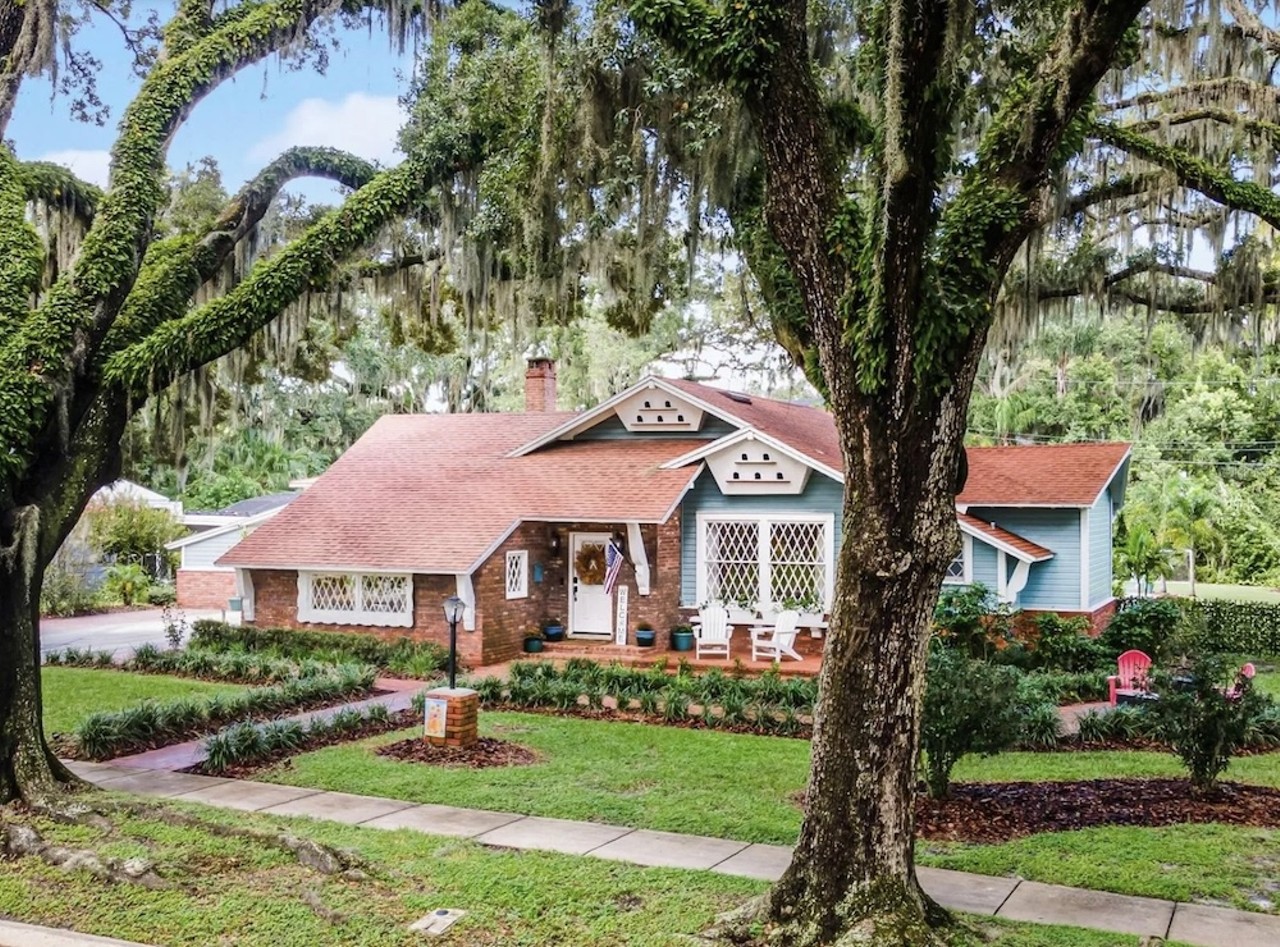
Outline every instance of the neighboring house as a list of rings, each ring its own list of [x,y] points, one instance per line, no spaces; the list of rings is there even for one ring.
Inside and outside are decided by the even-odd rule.
[[[663,631],[688,617],[699,603],[791,603],[811,614],[804,648],[815,651],[832,592],[843,492],[840,451],[831,417],[821,409],[728,392],[688,381],[648,378],[590,411],[568,414],[542,410],[555,404],[553,363],[534,359],[526,379],[526,413],[383,417],[296,501],[231,548],[216,563],[235,572],[247,619],[261,625],[385,631],[446,640],[442,602],[455,593],[468,604],[459,646],[472,665],[511,659],[546,619],[562,619],[574,638],[629,644],[638,622]],[[981,581],[1013,605],[1103,618],[1112,609],[1110,539],[1113,518],[1121,505],[1129,451],[1124,444],[969,449],[969,482],[957,502],[963,544],[947,581]],[[592,562],[611,538],[623,547],[627,562],[614,593],[607,595]]]
[[[287,492],[246,499],[212,513],[196,512],[185,514],[182,522],[193,530],[192,534],[168,544],[165,548],[180,552],[180,563],[176,575],[177,604],[183,608],[204,609],[227,609],[230,599],[236,596],[236,578],[234,569],[216,564],[218,559],[257,527],[277,514],[299,495],[295,492]]]

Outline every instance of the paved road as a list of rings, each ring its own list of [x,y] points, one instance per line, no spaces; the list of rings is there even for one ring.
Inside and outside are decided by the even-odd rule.
[[[127,657],[137,646],[148,643],[167,647],[161,610],[156,609],[117,612],[68,618],[51,618],[41,619],[41,654],[70,647],[113,651],[117,657]],[[200,618],[221,618],[221,611],[185,611],[185,619],[189,625]]]

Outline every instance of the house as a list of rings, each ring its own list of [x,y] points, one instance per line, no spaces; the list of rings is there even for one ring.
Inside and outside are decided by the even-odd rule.
[[[473,666],[511,659],[546,619],[562,619],[571,637],[628,644],[641,621],[663,631],[688,617],[699,603],[795,603],[811,614],[802,649],[820,650],[823,613],[830,601],[841,528],[842,463],[832,419],[821,409],[716,389],[689,381],[650,377],[587,412],[554,413],[555,364],[540,358],[529,363],[525,414],[385,416],[302,495],[223,554],[216,565],[234,570],[247,620],[266,626],[378,631],[447,640],[442,601],[455,593],[467,604],[459,648]],[[963,541],[947,582],[984,582],[1010,604],[1102,618],[1112,609],[1110,534],[1123,494],[1129,451],[1123,443],[970,449],[969,480],[956,505]],[[622,547],[627,563],[611,595],[600,581],[601,554],[610,540]]]
[[[179,607],[195,609],[227,609],[231,598],[236,596],[236,577],[234,568],[217,565],[217,560],[253,530],[280,512],[299,495],[295,492],[281,492],[239,501],[215,512],[189,512],[181,519],[192,533],[167,544],[166,548],[181,555],[176,575],[176,599]]]

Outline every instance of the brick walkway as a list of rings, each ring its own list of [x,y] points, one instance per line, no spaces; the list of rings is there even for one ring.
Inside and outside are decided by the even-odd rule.
[[[551,851],[645,865],[702,870],[765,880],[777,880],[791,858],[789,847],[736,841],[438,805],[419,805],[397,800],[278,785],[127,768],[119,764],[69,763],[75,773],[107,790],[129,792],[279,816],[301,816],[387,830],[408,829],[429,835],[471,839],[479,843],[507,848]],[[956,910],[1013,920],[1081,927],[1142,937],[1163,938],[1201,947],[1280,947],[1280,916],[1049,885],[1019,879],[923,868],[918,870],[922,885],[939,903]]]

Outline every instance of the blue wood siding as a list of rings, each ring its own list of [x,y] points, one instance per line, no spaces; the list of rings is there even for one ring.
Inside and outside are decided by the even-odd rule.
[[[207,539],[198,540],[183,548],[181,566],[185,568],[205,569],[214,567],[216,560],[240,542],[245,532],[239,528]]]
[[[1073,508],[1034,509],[1030,508],[970,508],[968,512],[981,520],[992,523],[1054,551],[1054,559],[1031,565],[1027,585],[1016,602],[1020,607],[1035,609],[1081,610],[1081,600],[1081,542],[1080,511]]]
[[[971,542],[973,560],[971,569],[973,582],[982,584],[994,595],[998,588],[998,551],[975,537],[968,537]]]
[[[687,606],[697,605],[696,588],[697,516],[699,512],[760,514],[793,512],[807,514],[831,513],[834,517],[834,548],[838,551],[841,540],[843,485],[817,472],[811,472],[804,491],[796,496],[726,496],[721,493],[711,473],[705,469],[683,500],[682,508],[681,561],[681,604]]]
[[[1100,606],[1112,598],[1112,501],[1113,495],[1109,487],[1101,496],[1089,512],[1089,600],[1088,605],[1090,609]]]
[[[709,414],[704,414],[702,425],[698,432],[643,431],[629,432],[619,418],[614,414],[577,435],[574,440],[618,440],[632,437],[651,438],[679,438],[683,439],[696,438],[717,439],[738,430],[735,426]]]

